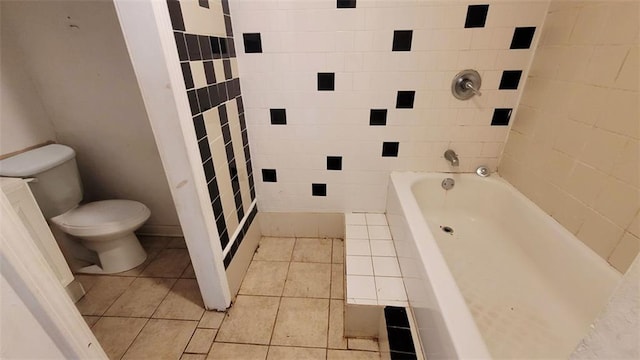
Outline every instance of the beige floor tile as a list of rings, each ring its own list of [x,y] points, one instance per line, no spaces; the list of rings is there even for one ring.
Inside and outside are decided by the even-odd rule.
[[[96,338],[110,359],[120,359],[134,340],[149,319],[137,318],[109,317],[102,317],[95,325],[92,330]]]
[[[268,351],[267,360],[326,360],[326,349],[314,348],[292,347],[271,346]]]
[[[189,264],[190,260],[189,255],[186,249],[163,249],[160,253],[142,272],[141,276],[150,277],[158,277],[179,278]]]
[[[100,316],[87,316],[83,315],[83,317],[88,326],[91,327],[100,319]]]
[[[263,237],[260,242],[257,250],[254,255],[253,260],[276,261],[290,261],[295,241],[295,238],[285,238]]]
[[[340,239],[333,239],[332,242],[332,263],[337,264],[343,264],[344,262],[344,240]]]
[[[351,350],[356,350],[371,351],[378,352],[379,350],[378,341],[373,339],[348,338],[348,348]]]
[[[199,328],[203,328],[218,329],[223,320],[226,315],[226,312],[209,311],[205,311],[198,325]]]
[[[344,299],[344,277],[345,279],[344,270],[344,264],[332,264],[331,293],[331,299]]]
[[[292,261],[301,262],[331,263],[331,259],[332,239],[302,238],[296,238],[295,244],[292,256]]]
[[[209,351],[214,340],[217,331],[213,329],[196,329],[185,351],[185,352],[194,353],[207,354]]]
[[[113,304],[106,312],[105,315],[110,316],[123,316],[150,317],[167,294],[176,280],[175,279],[153,278],[136,278],[130,286]]]
[[[182,320],[200,320],[205,310],[200,291],[196,279],[178,279],[171,289],[168,295],[162,301],[153,315],[153,318],[179,319]]]
[[[83,287],[85,291],[85,293],[90,291],[91,289],[98,281],[102,276],[94,275],[93,275],[74,274],[75,280],[79,281]]]
[[[192,264],[189,264],[182,274],[181,277],[182,278],[189,278],[194,279],[196,278],[193,266]]]
[[[156,258],[162,250],[161,248],[151,248],[149,249],[145,249],[146,253],[147,253],[147,257],[144,262],[140,265],[132,269],[127,271],[114,274],[114,276],[140,276],[145,268]]]
[[[329,307],[329,299],[282,298],[276,322],[271,343],[273,345],[315,347],[327,348],[327,338]]]
[[[328,348],[337,349],[347,349],[348,345],[347,340],[344,336],[344,300],[333,300],[333,298],[330,302],[330,315],[329,319],[328,342]]]
[[[381,355],[377,352],[362,351],[350,350],[328,350],[327,356],[327,360],[379,360]]]
[[[179,359],[187,345],[198,323],[194,321],[154,319],[150,319],[144,327],[129,349],[126,352],[123,359],[151,359],[155,360],[166,359]]]
[[[205,360],[207,356],[206,354],[192,354],[184,353],[180,358],[180,360]]]
[[[265,360],[268,352],[268,346],[243,344],[225,343],[216,342],[213,345],[206,359],[217,360]]]
[[[278,310],[279,298],[275,297],[251,296],[239,295],[224,320],[218,332],[216,340],[222,342],[248,343],[257,344],[269,344],[269,342]]]
[[[330,298],[331,264],[309,263],[291,262],[288,273],[284,289],[283,296],[292,297],[303,297],[326,298]]]
[[[94,276],[94,282],[89,291],[76,304],[76,305],[82,315],[103,315],[106,310],[123,294],[134,280],[134,278],[110,276]]]
[[[240,294],[274,296],[281,296],[283,291],[287,274],[289,263],[285,262],[265,261],[259,261],[253,260],[250,264],[239,291]]]
[[[175,248],[186,249],[187,247],[184,238],[180,237],[171,237],[168,242],[166,246],[166,248]]]

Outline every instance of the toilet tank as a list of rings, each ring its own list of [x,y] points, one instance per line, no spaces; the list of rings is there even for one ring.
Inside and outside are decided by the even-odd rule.
[[[74,150],[68,146],[57,144],[53,144],[27,151],[0,161],[0,176],[27,178],[33,178],[29,185],[34,196],[44,216],[48,219],[66,212],[79,204],[82,199],[82,186],[77,167]]]

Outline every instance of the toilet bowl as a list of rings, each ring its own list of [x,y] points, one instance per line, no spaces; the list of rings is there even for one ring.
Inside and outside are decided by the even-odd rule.
[[[150,217],[150,211],[144,204],[129,200],[106,200],[88,203],[74,208],[60,215],[51,218],[50,221],[62,231],[78,239],[86,248],[95,252],[101,264],[90,265],[76,270],[81,273],[92,273],[111,274],[129,270],[143,263],[147,256],[134,233]]]

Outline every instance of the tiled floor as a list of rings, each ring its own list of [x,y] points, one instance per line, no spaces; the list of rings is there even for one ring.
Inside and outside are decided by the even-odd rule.
[[[150,257],[144,264],[128,272],[111,276],[77,275],[88,293],[76,304],[111,359],[379,359],[378,343],[368,339],[345,339],[342,335],[344,312],[344,244],[341,239],[263,238],[245,277],[233,306],[226,314],[204,310],[195,278],[183,239],[140,238]]]

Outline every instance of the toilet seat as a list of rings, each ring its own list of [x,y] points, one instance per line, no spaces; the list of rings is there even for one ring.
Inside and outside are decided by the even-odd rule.
[[[88,203],[79,206],[51,219],[51,221],[61,228],[64,232],[77,237],[97,237],[119,232],[143,223],[150,217],[150,210],[143,204],[139,202],[130,200],[105,200]]]

